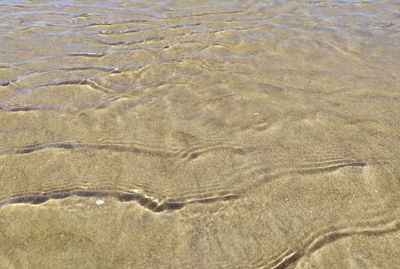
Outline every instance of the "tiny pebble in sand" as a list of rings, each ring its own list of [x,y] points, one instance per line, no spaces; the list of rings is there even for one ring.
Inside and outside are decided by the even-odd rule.
[[[96,205],[98,205],[99,206],[104,204],[106,202],[103,200],[96,200]]]

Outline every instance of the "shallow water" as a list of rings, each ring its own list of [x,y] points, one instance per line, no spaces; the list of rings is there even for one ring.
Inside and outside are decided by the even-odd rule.
[[[0,2],[0,268],[396,268],[400,262],[400,1],[237,1],[212,3],[205,1],[9,1]]]

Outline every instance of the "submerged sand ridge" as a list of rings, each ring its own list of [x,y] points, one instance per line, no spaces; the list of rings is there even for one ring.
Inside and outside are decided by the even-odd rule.
[[[399,6],[395,1],[363,2],[351,1],[275,2],[244,1],[217,3],[193,2],[89,1],[79,3],[72,1],[7,1],[0,4],[0,196],[0,268],[375,268],[395,268],[399,264],[400,140],[400,63]]]

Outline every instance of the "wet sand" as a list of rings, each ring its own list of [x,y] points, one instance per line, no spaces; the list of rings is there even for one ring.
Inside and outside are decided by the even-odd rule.
[[[0,2],[0,169],[0,268],[383,268],[396,268],[400,262],[400,13],[397,1],[240,1],[213,3],[202,1],[110,1],[106,4],[95,1],[18,1]]]

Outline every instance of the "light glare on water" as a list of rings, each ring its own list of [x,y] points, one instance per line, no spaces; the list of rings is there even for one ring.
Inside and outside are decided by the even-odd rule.
[[[400,262],[399,212],[400,192],[400,3],[395,1],[79,1],[0,1],[0,268],[385,268],[396,268]]]

